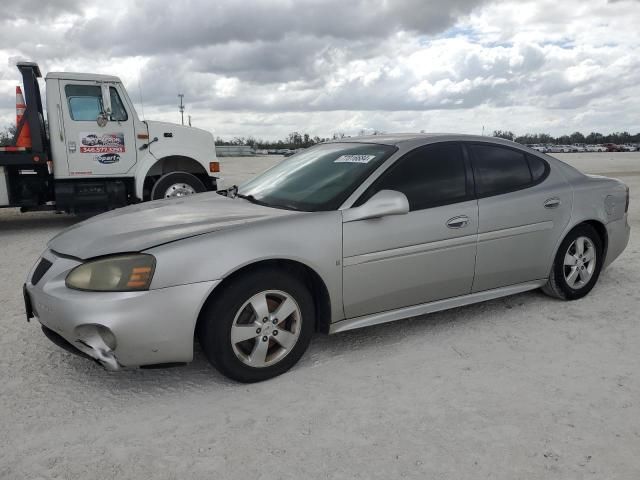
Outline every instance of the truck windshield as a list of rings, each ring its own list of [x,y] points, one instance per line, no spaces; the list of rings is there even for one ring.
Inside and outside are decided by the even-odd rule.
[[[371,173],[396,151],[395,147],[387,145],[362,143],[329,143],[315,146],[296,154],[239,187],[238,195],[268,206],[304,211],[323,211],[336,210]]]

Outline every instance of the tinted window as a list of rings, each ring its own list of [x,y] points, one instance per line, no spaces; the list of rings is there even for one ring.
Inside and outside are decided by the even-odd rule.
[[[80,121],[95,121],[98,116],[103,110],[101,88],[98,86],[76,85],[66,85],[65,91],[69,106],[70,115],[73,120]]]
[[[110,95],[110,99],[112,112],[111,117],[111,121],[125,121],[129,118],[123,104],[117,91],[114,87],[109,87]]]
[[[528,155],[527,157],[529,165],[533,179],[533,182],[537,182],[545,175],[547,166],[543,160],[537,157],[532,155]]]
[[[470,145],[473,155],[473,161],[477,195],[486,195],[517,190],[524,187],[532,182],[530,170],[524,153],[512,149],[488,145]]]
[[[415,150],[400,160],[374,184],[356,204],[362,204],[377,192],[381,190],[395,190],[404,193],[407,197],[412,211],[457,202],[465,199],[467,195],[465,166],[459,145],[451,143],[432,145]]]

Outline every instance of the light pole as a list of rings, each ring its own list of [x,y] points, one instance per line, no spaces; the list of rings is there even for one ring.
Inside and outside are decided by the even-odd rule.
[[[181,116],[181,124],[184,125],[184,109],[183,100],[184,94],[178,94],[178,96],[180,99],[179,112],[180,110]]]

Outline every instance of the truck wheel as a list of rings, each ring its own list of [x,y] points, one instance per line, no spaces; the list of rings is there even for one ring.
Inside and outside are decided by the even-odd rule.
[[[171,172],[161,176],[153,186],[151,193],[151,200],[156,200],[166,198],[172,198],[185,196],[206,191],[205,185],[193,174],[185,172]]]

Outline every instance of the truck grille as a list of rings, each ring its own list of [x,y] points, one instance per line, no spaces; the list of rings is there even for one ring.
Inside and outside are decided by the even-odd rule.
[[[39,282],[52,265],[52,263],[43,257],[34,271],[31,280],[31,284],[35,285]]]

